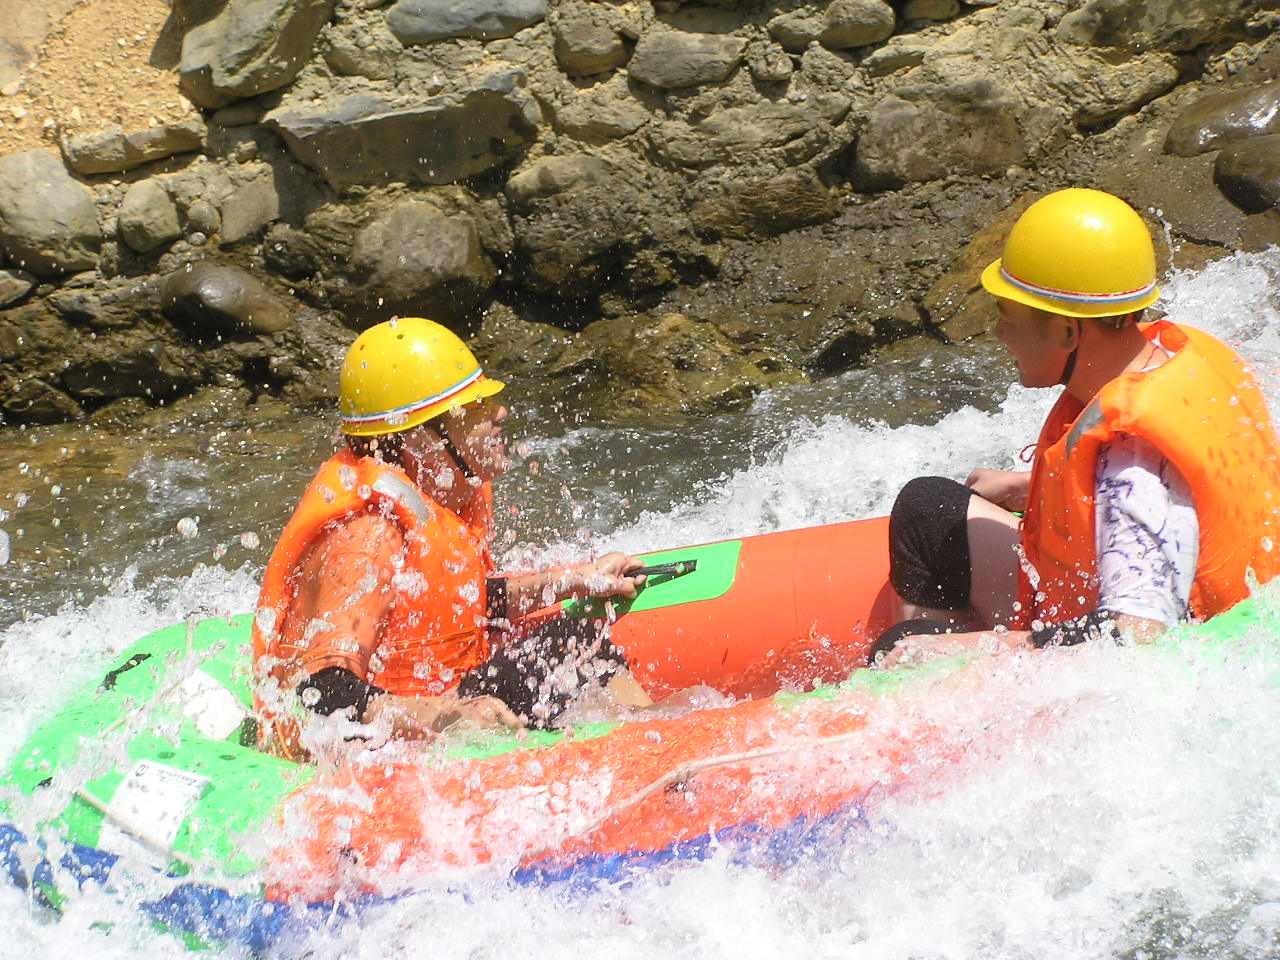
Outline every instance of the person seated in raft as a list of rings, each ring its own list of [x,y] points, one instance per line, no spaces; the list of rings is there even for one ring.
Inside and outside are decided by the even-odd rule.
[[[511,576],[495,575],[489,550],[492,515],[491,483],[507,466],[501,428],[508,411],[494,399],[505,384],[484,374],[468,347],[447,328],[424,318],[403,318],[373,326],[353,341],[340,372],[340,413],[346,446],[320,467],[279,539],[265,571],[253,632],[255,690],[263,747],[288,758],[304,757],[299,719],[343,711],[365,723],[383,722],[395,738],[426,739],[455,723],[512,728],[550,723],[579,692],[603,686],[622,706],[643,707],[651,702],[598,622],[546,614],[522,623],[528,613],[569,597],[635,597],[644,577],[627,575],[642,562],[615,552],[588,563]]]
[[[1022,385],[1039,388],[1066,387],[1041,430],[1029,473],[976,469],[964,485],[941,477],[915,478],[901,490],[890,517],[890,575],[905,620],[882,635],[873,649],[884,666],[963,651],[1066,645],[1117,632],[1144,641],[1183,621],[1212,617],[1248,596],[1247,573],[1266,583],[1280,566],[1280,449],[1262,393],[1242,359],[1205,332],[1162,320],[1143,322],[1143,312],[1157,300],[1153,243],[1141,218],[1123,200],[1096,190],[1068,189],[1045,196],[1024,212],[1006,239],[1002,257],[984,271],[981,284],[997,301],[996,335],[1016,363]]]

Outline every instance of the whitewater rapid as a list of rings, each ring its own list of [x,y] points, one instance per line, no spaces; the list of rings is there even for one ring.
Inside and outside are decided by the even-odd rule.
[[[285,947],[284,953],[317,957],[779,957],[897,958],[1264,957],[1280,955],[1280,713],[1275,656],[1261,651],[1210,670],[1177,658],[1154,660],[1137,650],[1098,647],[1010,658],[994,667],[988,690],[1036,732],[989,748],[980,742],[960,766],[932,771],[910,790],[884,797],[785,869],[728,851],[701,863],[673,863],[616,886],[588,891],[518,887],[499,874],[448,889],[431,889]],[[664,436],[587,428],[525,440],[524,464],[543,463],[542,479],[514,478],[506,494],[549,490],[545,476],[609,443],[613,462],[564,480],[565,521],[552,545],[510,544],[509,562],[529,562],[608,547],[638,550],[882,514],[903,482],[920,473],[964,477],[973,466],[1012,467],[1048,411],[1053,392],[1010,387],[989,410],[967,405],[933,422],[892,426],[860,416],[858,391],[877,390],[877,381],[861,370],[817,386],[760,397],[746,418],[762,427],[744,438],[746,461],[722,473],[670,467],[679,482],[653,480],[642,492],[619,484],[616,471],[627,472],[626,446],[663,448]],[[107,589],[90,599],[7,626],[0,636],[0,763],[75,690],[141,634],[181,619],[249,610],[256,595],[256,561],[237,566],[214,561],[211,543],[198,562],[142,583],[125,556]],[[1162,306],[1174,320],[1206,328],[1236,347],[1253,365],[1275,410],[1280,409],[1280,249],[1233,257],[1166,279]],[[61,957],[88,950],[96,959],[176,955],[181,945],[138,918],[126,900],[93,890],[73,897],[56,918],[10,887],[0,885],[0,958]]]

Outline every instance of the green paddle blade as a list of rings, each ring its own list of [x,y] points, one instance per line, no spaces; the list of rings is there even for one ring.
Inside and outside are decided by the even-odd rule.
[[[610,600],[616,615],[631,611],[642,611],[719,598],[727,594],[735,582],[742,545],[741,539],[640,555],[647,566],[694,563],[693,568],[680,575],[659,575],[648,580],[634,601]],[[563,603],[563,610],[569,615],[581,618],[601,617],[605,615],[605,601],[593,599],[588,601],[569,600]]]

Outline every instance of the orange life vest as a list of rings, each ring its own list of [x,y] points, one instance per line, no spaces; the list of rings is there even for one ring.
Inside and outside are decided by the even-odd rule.
[[[1202,619],[1224,611],[1248,595],[1248,571],[1263,583],[1280,571],[1280,447],[1260,388],[1239,357],[1224,344],[1202,331],[1163,321],[1143,326],[1144,334],[1174,354],[1162,365],[1147,372],[1124,373],[1106,385],[1086,406],[1065,392],[1048,417],[1037,443],[1027,510],[1022,523],[1021,540],[1025,556],[1021,587],[1022,628],[1067,621],[1096,609],[1098,598],[1095,514],[1095,472],[1099,449],[1119,433],[1139,437],[1151,444],[1177,468],[1191,489],[1199,525],[1199,558],[1190,599],[1192,614]]]
[[[299,706],[293,692],[302,678],[297,660],[302,650],[285,640],[300,561],[331,523],[374,509],[394,520],[405,534],[404,568],[398,571],[393,605],[380,631],[380,642],[363,679],[397,696],[437,695],[457,684],[463,673],[483,663],[488,655],[485,577],[493,568],[487,545],[492,500],[488,483],[481,488],[472,524],[426,497],[402,470],[372,458],[358,458],[349,450],[342,450],[320,468],[283,531],[266,568],[252,632],[256,706],[263,725],[261,740],[278,752],[297,756],[296,712]]]

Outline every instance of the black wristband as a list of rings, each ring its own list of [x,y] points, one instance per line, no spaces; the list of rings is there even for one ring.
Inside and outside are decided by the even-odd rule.
[[[486,617],[491,620],[502,621],[507,619],[508,609],[507,579],[498,577],[486,578]]]
[[[387,691],[362,680],[349,670],[335,665],[321,669],[302,681],[297,688],[297,693],[306,707],[319,715],[327,716],[337,711],[355,707],[354,719],[362,721],[371,700]]]
[[[1048,646],[1072,646],[1089,641],[1103,639],[1119,639],[1114,616],[1110,612],[1096,610],[1080,617],[1031,631],[1031,641],[1034,647],[1041,648]]]

